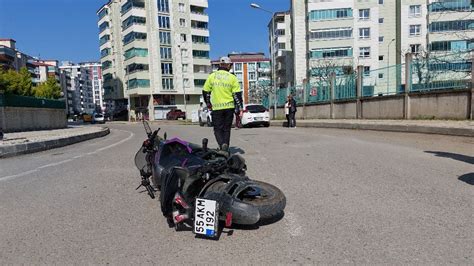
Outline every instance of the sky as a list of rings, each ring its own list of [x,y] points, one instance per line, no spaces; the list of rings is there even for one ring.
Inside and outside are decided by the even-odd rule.
[[[16,40],[17,49],[29,55],[38,56],[44,59],[55,59],[62,61],[82,62],[87,61],[100,61],[98,34],[97,19],[96,11],[108,0],[0,0],[0,38],[10,38]],[[210,21],[209,26],[210,31],[211,59],[215,59],[231,52],[263,52],[268,55],[268,37],[267,26],[272,14],[250,7],[250,3],[256,2],[264,8],[272,12],[289,10],[290,0],[209,0],[208,12]]]

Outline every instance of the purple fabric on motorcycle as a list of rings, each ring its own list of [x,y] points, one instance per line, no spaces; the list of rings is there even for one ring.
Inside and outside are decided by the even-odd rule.
[[[192,153],[192,149],[189,146],[188,142],[182,140],[178,138],[174,138],[169,140],[168,139],[165,143],[165,144],[174,143],[172,142],[177,142],[185,146],[186,147],[188,152],[191,153]]]

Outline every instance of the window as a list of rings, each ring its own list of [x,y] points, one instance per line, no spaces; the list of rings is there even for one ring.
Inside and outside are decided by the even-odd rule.
[[[352,28],[338,28],[336,29],[327,29],[314,31],[310,32],[310,39],[316,40],[319,39],[336,39],[351,38],[352,36]]]
[[[130,33],[124,36],[123,43],[125,45],[135,40],[145,40],[147,39],[147,35],[146,33],[136,32],[130,32]]]
[[[351,8],[343,8],[341,9],[336,9],[316,10],[312,10],[310,13],[309,17],[311,21],[329,20],[333,19],[346,18],[350,18],[353,16]]]
[[[437,32],[452,31],[469,30],[473,30],[474,28],[474,20],[457,20],[455,21],[448,21],[432,22],[429,27],[430,32]]]
[[[379,36],[379,43],[383,43],[384,39],[384,36]]]
[[[412,36],[420,36],[421,34],[421,25],[410,25],[409,31],[409,35]]]
[[[186,27],[186,20],[182,18],[179,19],[180,27]]]
[[[98,15],[100,20],[102,18],[104,17],[104,16],[108,14],[108,10],[109,9],[105,8],[101,10]]]
[[[122,28],[123,30],[129,27],[134,24],[142,24],[142,25],[146,23],[146,18],[143,17],[131,16],[127,18],[127,19],[122,22]]]
[[[242,71],[242,63],[235,63],[234,66],[234,71],[237,72]]]
[[[472,1],[466,0],[453,0],[449,1],[443,1],[435,2],[431,3],[428,7],[429,12],[435,12],[456,11],[471,11],[472,9]]]
[[[187,41],[187,37],[186,34],[180,34],[181,43],[185,43]]]
[[[200,87],[204,86],[204,85],[206,81],[205,79],[195,79],[194,81],[194,85],[198,87]]]
[[[204,65],[194,65],[194,73],[207,73],[211,72],[208,66]]]
[[[363,75],[366,76],[370,76],[370,66],[364,66],[363,71]]]
[[[126,70],[128,74],[134,73],[135,72],[139,72],[148,71],[149,69],[149,65],[145,64],[137,64],[133,63],[129,65],[127,65]]]
[[[183,58],[187,58],[188,56],[188,50],[186,49],[181,49],[181,55]]]
[[[169,0],[158,0],[157,3],[158,7],[158,11],[161,12],[165,13],[169,13]]]
[[[370,37],[370,28],[359,28],[359,38],[362,39],[369,39]]]
[[[378,19],[379,24],[383,24],[384,22],[384,18],[379,18],[379,21]]]
[[[182,69],[183,73],[189,72],[188,71],[188,64],[182,64]]]
[[[285,35],[285,30],[283,29],[277,29],[275,32],[275,36],[281,36]]]
[[[378,4],[384,4],[384,1],[382,0],[377,1],[380,3]]]
[[[161,70],[163,75],[171,75],[173,74],[173,70],[172,63],[161,63]]]
[[[410,5],[409,8],[409,16],[412,17],[416,17],[421,16],[421,5]]]
[[[148,56],[148,49],[142,48],[132,48],[124,52],[125,61],[126,60],[136,56],[140,57],[144,57]]]
[[[106,48],[102,50],[101,51],[101,57],[104,57],[110,54],[111,49],[110,48]]]
[[[192,35],[192,42],[195,43],[209,43],[209,37],[205,36]]]
[[[378,79],[383,79],[384,78],[384,74],[383,73],[379,73],[378,77],[380,78]]]
[[[249,75],[249,80],[256,80],[256,73],[254,72],[250,72]]]
[[[379,56],[379,61],[383,61],[384,60],[384,56],[382,55],[383,56]]]
[[[172,57],[171,48],[167,47],[160,47],[160,53],[161,59],[172,59]]]
[[[241,73],[235,73],[236,76],[239,81],[241,81],[243,78],[243,74]]]
[[[178,7],[179,12],[185,12],[185,4],[184,3],[180,3],[179,2]]]
[[[160,44],[165,44],[170,45],[171,43],[171,36],[170,32],[160,31],[159,34]]]
[[[165,90],[174,90],[173,79],[171,78],[163,78],[162,81],[162,89]]]
[[[108,28],[109,28],[109,23],[107,22],[103,22],[99,27],[99,32],[101,32]]]
[[[208,23],[206,22],[200,21],[196,21],[192,20],[191,22],[191,26],[192,28],[203,29],[207,29],[208,27]]]
[[[128,84],[127,89],[132,89],[142,87],[146,87],[146,88],[150,87],[150,80],[146,79],[132,79],[128,81]]]
[[[474,49],[474,40],[470,40],[468,41],[464,40],[461,40],[457,41],[442,41],[432,42],[430,45],[430,51],[452,51],[454,52],[461,51],[469,49]]]
[[[359,19],[362,20],[366,20],[370,19],[370,9],[359,9]]]
[[[193,58],[209,58],[209,51],[195,50],[193,50]]]
[[[419,44],[412,44],[414,45],[410,45],[410,49],[411,53],[412,53],[416,54],[420,52],[420,49],[421,45]]]
[[[310,56],[311,58],[318,59],[323,58],[344,57],[351,57],[353,53],[352,52],[352,48],[348,47],[343,47],[345,48],[329,48],[312,50]]]
[[[160,28],[162,28],[169,29],[170,27],[170,17],[166,16],[158,16],[158,23]]]
[[[279,49],[284,50],[286,46],[285,43],[278,43],[277,49]]]
[[[105,35],[101,37],[99,41],[100,45],[102,45],[110,40],[110,35]]]
[[[185,88],[189,88],[190,86],[190,84],[189,79],[185,78],[186,79],[183,79],[184,86]]]
[[[370,56],[370,47],[360,47],[359,50],[359,57],[362,58],[369,58]]]

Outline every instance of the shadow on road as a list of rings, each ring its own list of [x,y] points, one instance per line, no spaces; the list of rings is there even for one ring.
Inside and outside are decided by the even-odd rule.
[[[458,180],[459,180],[471,185],[474,185],[474,173],[467,173],[469,174],[465,174],[459,177]]]
[[[460,154],[446,152],[434,151],[426,151],[424,152],[433,154],[438,157],[449,158],[467,163],[472,164],[474,164],[474,157],[469,156]]]

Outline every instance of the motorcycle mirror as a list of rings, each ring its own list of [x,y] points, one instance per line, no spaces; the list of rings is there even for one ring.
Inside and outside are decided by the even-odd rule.
[[[152,133],[152,132],[151,128],[148,123],[147,121],[143,120],[143,124],[147,135],[153,134]]]

